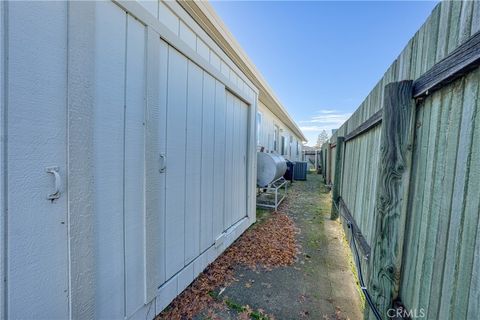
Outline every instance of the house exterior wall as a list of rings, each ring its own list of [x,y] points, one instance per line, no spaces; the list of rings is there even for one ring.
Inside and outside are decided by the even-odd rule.
[[[302,138],[293,133],[285,124],[260,101],[259,100],[257,115],[257,124],[258,128],[257,135],[257,150],[261,150],[263,148],[264,152],[274,152],[282,155],[287,159],[291,161],[302,161]],[[282,149],[282,136],[284,139],[284,145]],[[275,143],[276,135],[278,135],[277,143]]]
[[[255,200],[258,90],[249,79],[188,13],[176,2],[139,1],[100,1],[96,2],[0,2],[0,95],[0,168],[2,175],[0,182],[0,237],[7,240],[0,247],[0,276],[5,280],[0,287],[0,318],[152,318],[159,313],[179,294],[220,254],[255,221]],[[297,160],[296,141],[300,142],[274,114],[262,105],[265,124],[277,124],[286,140],[285,156]],[[59,193],[52,199],[46,199],[58,187]],[[271,126],[262,129],[262,135],[267,136]],[[58,166],[58,172],[46,171]],[[47,297],[39,291],[50,291]]]
[[[176,2],[153,2],[139,3],[127,2],[82,2],[0,3],[1,133],[0,163],[2,172],[0,199],[1,209],[0,230],[2,239],[0,272],[2,277],[0,317],[91,318],[153,318],[255,220],[255,119],[258,91],[223,52]],[[55,190],[55,182],[59,188],[59,199],[47,200],[47,194]],[[42,299],[38,290],[49,290],[48,299]],[[58,175],[45,169],[50,166],[59,166]]]
[[[2,282],[1,289],[6,294],[3,314],[11,318],[20,313],[26,318],[33,318],[37,314],[53,313],[59,317],[68,317],[68,286],[67,197],[62,197],[54,200],[55,192],[54,179],[60,185],[66,186],[65,170],[67,158],[66,146],[67,110],[65,106],[67,95],[67,53],[66,49],[67,37],[66,23],[67,3],[53,3],[47,7],[43,3],[3,3],[4,15],[8,13],[2,25],[4,77],[2,104],[3,123],[2,127],[4,164],[1,177],[5,184],[4,195],[2,242],[5,258],[3,280],[6,275],[8,283]],[[38,298],[44,296],[47,291],[49,303]],[[49,36],[43,38],[37,36],[42,34]]]
[[[2,176],[0,179],[0,238],[5,240],[5,214],[6,210],[5,187],[5,183],[4,174],[6,173],[5,162],[5,145],[6,147],[5,138],[5,111],[4,86],[5,81],[4,77],[5,73],[4,42],[4,2],[0,2],[0,7],[0,172],[2,172]],[[0,285],[0,318],[5,320],[5,285],[3,280]],[[0,278],[5,280],[5,246],[0,244]]]

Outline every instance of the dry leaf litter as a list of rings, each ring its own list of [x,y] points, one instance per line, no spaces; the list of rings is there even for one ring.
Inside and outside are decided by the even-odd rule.
[[[205,270],[192,284],[173,300],[169,307],[160,314],[156,319],[190,319],[207,308],[212,309],[222,309],[226,308],[225,304],[217,300],[212,292],[221,286],[225,286],[234,281],[234,267],[239,264],[255,270],[258,268],[268,270],[276,267],[292,265],[295,261],[299,250],[295,238],[298,231],[293,222],[288,216],[282,213],[274,213],[264,221],[251,227],[219,257],[212,263]],[[242,316],[246,315],[249,311],[245,311]]]

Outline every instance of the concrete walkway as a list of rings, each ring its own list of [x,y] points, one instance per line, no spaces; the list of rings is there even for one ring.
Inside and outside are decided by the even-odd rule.
[[[233,306],[248,306],[254,310],[260,310],[271,317],[277,319],[350,319],[355,320],[363,318],[363,305],[353,272],[353,261],[349,250],[345,241],[342,227],[338,221],[329,220],[331,201],[328,192],[321,182],[320,176],[313,174],[308,174],[308,180],[295,182],[289,192],[288,200],[281,207],[279,211],[284,212],[293,219],[300,232],[297,236],[298,242],[301,246],[301,252],[296,263],[292,266],[276,268],[271,271],[254,271],[239,267],[235,268],[235,276],[238,280],[225,289],[222,293],[223,299]],[[220,318],[236,318],[234,308],[230,308]]]

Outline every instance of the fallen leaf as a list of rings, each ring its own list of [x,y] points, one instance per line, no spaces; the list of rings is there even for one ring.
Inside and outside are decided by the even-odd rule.
[[[234,278],[233,270],[235,266],[242,265],[257,272],[259,268],[265,270],[271,270],[276,267],[291,265],[296,262],[300,247],[297,243],[295,237],[300,230],[294,225],[293,220],[283,213],[278,212],[273,214],[262,222],[252,226],[241,236],[220,256],[205,269],[193,283],[178,296],[171,303],[156,319],[189,319],[208,307],[224,308],[211,293],[220,286],[224,287],[234,281],[240,281]]]

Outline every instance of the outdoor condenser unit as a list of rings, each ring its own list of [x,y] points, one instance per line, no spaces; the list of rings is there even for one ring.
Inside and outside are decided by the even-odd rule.
[[[307,171],[308,163],[306,162],[300,161],[296,161],[294,167],[294,180],[307,180]]]

